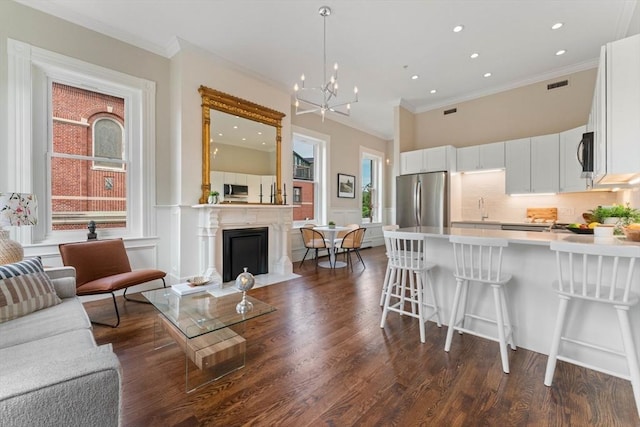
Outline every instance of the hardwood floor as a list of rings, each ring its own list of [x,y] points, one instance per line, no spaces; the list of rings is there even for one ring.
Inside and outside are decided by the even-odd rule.
[[[356,263],[353,271],[315,268],[313,260],[293,269],[301,278],[263,288],[250,290],[249,294],[276,307],[276,312],[251,320],[246,324],[247,354],[246,367],[190,394],[185,393],[184,358],[178,346],[174,345],[158,350],[153,349],[153,321],[156,311],[151,305],[128,302],[118,298],[122,321],[116,329],[96,325],[93,330],[99,344],[111,343],[123,366],[123,425],[128,426],[272,426],[375,426],[635,426],[640,424],[629,382],[559,361],[552,388],[542,385],[547,356],[522,349],[509,353],[511,374],[502,373],[497,343],[467,335],[455,340],[450,353],[443,352],[446,327],[439,328],[432,322],[427,323],[427,343],[420,344],[417,319],[390,314],[385,329],[379,327],[381,312],[378,302],[386,261],[383,247],[362,250],[367,269]],[[111,299],[84,304],[92,319],[110,320],[113,308]]]

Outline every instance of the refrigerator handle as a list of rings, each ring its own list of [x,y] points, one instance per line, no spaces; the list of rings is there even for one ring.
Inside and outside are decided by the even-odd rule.
[[[422,186],[421,181],[416,182],[415,192],[415,196],[416,216],[416,222],[418,227],[421,227],[422,209],[422,205],[421,201],[422,197]]]

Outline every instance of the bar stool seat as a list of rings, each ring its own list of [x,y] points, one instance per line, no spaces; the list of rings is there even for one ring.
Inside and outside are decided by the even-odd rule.
[[[640,259],[640,246],[617,244],[600,245],[560,241],[552,241],[550,247],[556,254],[557,271],[558,277],[553,285],[559,297],[558,314],[545,374],[544,384],[548,387],[552,385],[557,360],[563,361],[629,380],[631,384],[637,409],[640,417],[640,370],[637,350],[634,342],[628,310],[639,303],[640,296],[631,289],[634,282],[634,271],[636,284],[640,284],[636,268]],[[619,322],[623,351],[591,342],[582,341],[568,336],[565,332],[569,308],[575,300],[589,301],[594,304],[603,304],[616,311]],[[627,360],[628,375],[616,373],[578,360],[577,356],[571,357],[560,354],[561,344],[586,347],[590,349],[616,355]],[[579,322],[587,315],[584,309],[571,314],[571,320]]]
[[[392,231],[382,231],[388,248],[387,254],[389,261],[388,266],[390,270],[387,288],[383,291],[385,299],[380,327],[384,328],[389,310],[404,315],[419,318],[420,338],[421,342],[425,344],[425,323],[435,317],[437,326],[441,327],[440,311],[433,285],[433,280],[431,276],[431,270],[437,265],[424,260],[425,237],[413,233]],[[431,314],[427,316],[427,309],[431,310]]]
[[[511,279],[511,275],[502,273],[502,261],[503,249],[508,246],[507,240],[491,238],[463,236],[450,236],[450,241],[453,245],[455,265],[454,276],[457,284],[445,344],[445,351],[449,352],[452,344],[453,332],[466,333],[494,341],[499,343],[503,371],[509,374],[509,365],[507,349],[508,343],[514,351],[516,347],[513,338],[513,330],[508,312],[509,308],[504,288]],[[496,317],[492,319],[474,314],[468,311],[467,304],[469,284],[471,282],[490,286],[492,290]],[[467,318],[479,320],[497,325],[497,338],[466,327],[465,322]]]

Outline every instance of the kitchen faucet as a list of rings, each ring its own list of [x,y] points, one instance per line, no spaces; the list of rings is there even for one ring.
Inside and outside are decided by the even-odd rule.
[[[482,197],[480,197],[478,201],[478,207],[480,211],[481,220],[483,221],[489,217],[488,214],[485,209],[484,198]]]

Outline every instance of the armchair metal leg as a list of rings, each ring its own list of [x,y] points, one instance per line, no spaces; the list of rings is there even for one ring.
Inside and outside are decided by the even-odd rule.
[[[140,303],[149,304],[151,303],[147,300],[140,300],[127,298],[126,293],[128,289],[129,288],[125,288],[123,294],[123,298],[127,301]],[[164,278],[160,278],[163,282],[163,288],[166,288],[166,282]]]
[[[117,321],[115,325],[110,324],[106,323],[98,322],[91,320],[91,324],[96,324],[104,326],[108,326],[114,328],[118,327],[118,326],[120,322],[120,318],[115,295],[112,291],[111,293],[112,299],[113,299],[114,307],[117,319]]]
[[[307,249],[299,266],[301,268],[303,264],[310,249],[311,248],[307,248]]]

